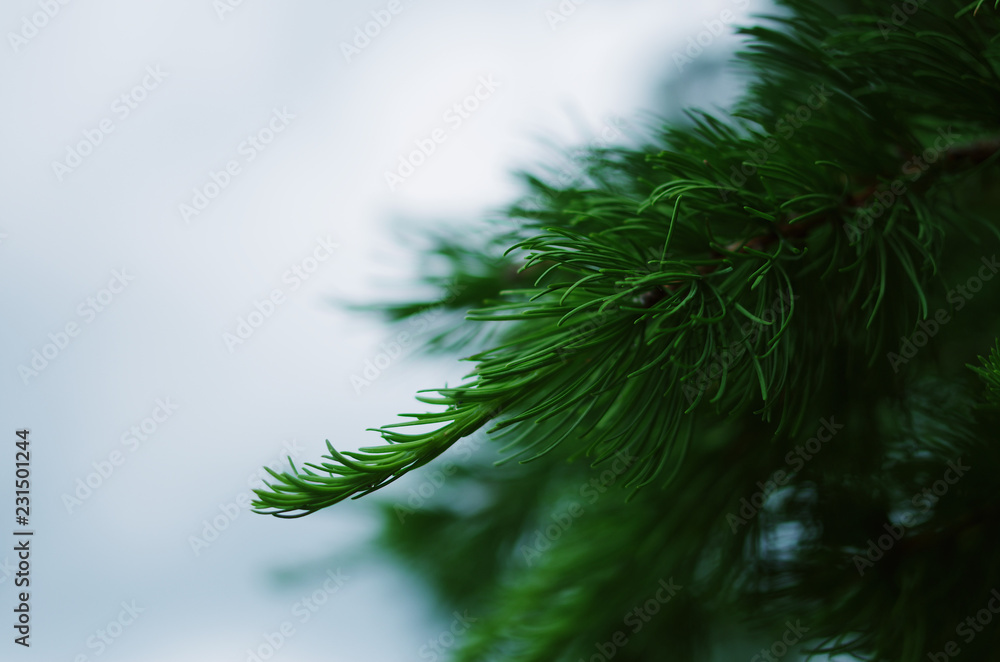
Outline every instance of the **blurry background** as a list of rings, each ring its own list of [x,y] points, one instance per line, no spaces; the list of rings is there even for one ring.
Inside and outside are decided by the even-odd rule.
[[[13,528],[14,430],[32,430],[32,648],[23,652],[10,641],[14,595],[12,543],[0,545],[0,657],[57,660],[236,662],[255,658],[296,661],[428,659],[420,649],[447,624],[418,579],[365,546],[379,528],[371,505],[355,501],[293,522],[251,514],[247,506],[261,466],[319,459],[325,438],[344,450],[379,441],[370,428],[416,408],[413,392],[459,378],[465,365],[419,355],[424,329],[387,327],[379,318],[333,307],[331,300],[369,303],[418,296],[420,244],[398,240],[444,224],[476,234],[485,219],[523,192],[510,173],[518,168],[568,168],[558,150],[590,144],[642,142],[652,117],[676,116],[683,105],[727,104],[739,88],[721,67],[737,43],[730,24],[770,8],[754,1],[518,0],[492,4],[434,0],[264,3],[260,0],[97,1],[14,0],[1,8],[0,84],[7,100],[0,108],[0,277],[4,281],[0,413],[0,511],[11,517],[4,539]],[[387,364],[378,356],[402,329],[416,338]]]

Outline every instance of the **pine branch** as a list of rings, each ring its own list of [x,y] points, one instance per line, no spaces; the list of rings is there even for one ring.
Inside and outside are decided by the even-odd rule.
[[[979,256],[999,246],[1000,14],[983,3],[924,2],[912,13],[873,0],[791,1],[787,13],[740,31],[747,40],[739,59],[752,77],[746,94],[727,115],[690,111],[688,123],[669,123],[643,147],[592,150],[581,184],[557,185],[527,174],[528,195],[506,214],[518,229],[503,242],[504,258],[449,244],[440,248],[452,272],[433,283],[469,285],[460,296],[392,308],[399,319],[436,305],[468,311],[463,328],[488,348],[467,358],[474,366],[460,386],[421,392],[418,401],[440,410],[378,429],[384,444],[341,453],[328,440],[324,461],[275,473],[253,504],[259,512],[294,518],[374,491],[438,457],[477,429],[504,443],[502,464],[518,460],[528,467],[466,467],[421,509],[389,525],[393,541],[417,555],[453,599],[472,600],[484,615],[456,652],[458,660],[521,659],[531,662],[573,662],[619,633],[622,614],[646,603],[657,578],[674,576],[684,592],[662,607],[662,617],[615,651],[616,660],[657,659],[667,647],[681,659],[706,659],[721,634],[756,626],[764,641],[777,641],[790,618],[808,626],[805,649],[894,662],[918,662],[955,637],[955,624],[985,605],[984,586],[1000,586],[1000,570],[989,554],[1000,542],[995,475],[1000,463],[1000,344],[970,372],[960,367],[1000,334],[1000,316]],[[983,630],[963,650],[969,659],[990,659],[1000,634]],[[959,456],[974,468],[941,490],[948,462]],[[900,373],[885,359],[905,342],[918,349]],[[936,494],[904,528],[894,522],[923,504],[930,485]],[[717,659],[748,659],[755,651],[716,655]],[[986,397],[970,386],[975,374],[986,384]],[[471,483],[482,489],[472,501],[464,490]]]
[[[326,440],[329,455],[324,456],[327,462],[306,464],[300,472],[290,458],[291,470],[279,473],[266,468],[276,482],[267,484],[269,489],[256,489],[258,499],[253,503],[256,512],[288,518],[300,517],[352,497],[358,498],[387,485],[406,473],[431,461],[460,439],[478,430],[501,410],[484,403],[463,403],[457,398],[462,392],[440,390],[440,398],[418,397],[421,402],[448,406],[448,410],[439,414],[402,414],[416,420],[386,426],[379,431],[387,445],[362,448],[357,452],[339,452]],[[445,424],[430,433],[404,434],[395,430],[403,427],[441,424]]]
[[[731,243],[726,248],[726,253],[734,253],[750,249],[763,252],[779,241],[804,241],[812,231],[825,224],[832,223],[842,227],[853,213],[869,204],[880,188],[879,184],[874,183],[861,190],[846,195],[837,210],[825,211],[821,210],[792,214],[776,219],[773,230]],[[940,159],[935,161],[931,168],[934,173],[961,173],[971,166],[977,167],[996,159],[1000,150],[1000,139],[978,141],[972,144],[948,148]],[[675,291],[682,284],[675,281],[658,286],[642,294],[640,304],[648,309],[663,299],[666,294]],[[704,276],[722,266],[720,262],[712,265],[698,265],[697,272]],[[709,255],[712,260],[724,260],[724,254],[713,250]],[[933,180],[925,178],[920,183],[920,190],[926,189]],[[866,177],[873,180],[889,181],[888,176]],[[919,155],[908,153],[905,162],[911,161]],[[895,172],[903,171],[906,166],[904,161]]]
[[[851,337],[874,362],[882,347],[927,314],[925,288],[940,251],[943,227],[964,212],[947,207],[937,190],[945,175],[994,164],[997,141],[988,139],[950,151],[885,213],[885,224],[852,237],[828,227],[870,220],[861,210],[900,166],[878,150],[845,143],[840,136],[853,129],[916,154],[931,108],[917,121],[909,96],[926,96],[932,82],[937,105],[955,79],[980,75],[979,105],[948,106],[949,115],[967,127],[983,116],[983,105],[1000,108],[1000,77],[980,72],[985,61],[976,55],[996,48],[983,34],[915,32],[920,17],[891,35],[892,49],[851,34],[852,28],[824,35],[818,26],[838,23],[816,4],[795,4],[814,24],[795,18],[790,35],[761,27],[743,31],[757,40],[744,58],[768,75],[755,85],[732,125],[705,114],[693,115],[694,129],[667,128],[662,149],[652,152],[604,151],[603,169],[624,175],[603,177],[605,188],[557,190],[532,180],[542,206],[511,209],[522,220],[521,239],[507,251],[525,253],[525,268],[543,271],[534,286],[501,292],[505,300],[468,313],[471,322],[517,322],[505,343],[469,358],[478,364],[470,382],[426,402],[448,407],[439,414],[410,414],[415,420],[378,429],[387,444],[353,454],[330,451],[323,463],[272,475],[277,482],[258,492],[260,512],[305,514],[347,498],[367,494],[441,454],[456,441],[494,418],[498,408],[521,407],[492,429],[511,435],[515,457],[536,458],[573,436],[596,464],[620,452],[638,453],[645,460],[629,474],[632,487],[675,476],[686,451],[694,412],[710,406],[731,416],[748,411],[779,418],[775,434],[795,433],[802,421],[811,392],[788,385],[821,383],[827,367],[823,347]],[[762,127],[804,102],[787,93],[792,76],[807,89],[826,89],[841,102],[826,101],[780,150],[739,187],[719,183],[727,173],[711,164],[732,163],[732,155],[753,152],[773,139],[739,118],[751,118]],[[924,67],[937,48],[961,40],[972,56],[939,63],[917,84],[895,75],[887,60],[903,53]],[[824,307],[810,302],[810,326],[825,329],[819,335],[794,322],[808,273],[817,273],[841,294]],[[883,118],[913,116],[914,130],[882,130]],[[889,288],[911,286],[920,305],[885,296]],[[396,426],[446,423],[432,432],[401,436]],[[540,438],[536,422],[561,426],[554,443]],[[624,402],[650,417],[640,422]],[[827,159],[816,161],[815,150],[827,149]],[[634,187],[616,190],[618,181],[632,182]],[[864,189],[853,192],[851,184],[867,181]],[[868,25],[853,30],[870,34]]]

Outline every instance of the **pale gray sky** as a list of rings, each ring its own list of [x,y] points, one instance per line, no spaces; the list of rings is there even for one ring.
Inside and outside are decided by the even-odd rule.
[[[25,426],[32,430],[32,646],[23,659],[117,662],[243,662],[286,623],[293,629],[272,660],[417,660],[419,648],[446,622],[404,570],[348,554],[376,532],[376,523],[364,503],[352,502],[304,519],[285,521],[254,515],[242,507],[258,468],[294,448],[305,459],[318,459],[327,437],[344,449],[372,443],[374,434],[363,432],[413,408],[413,392],[460,376],[463,367],[404,354],[359,394],[349,381],[394,333],[375,319],[331,308],[328,299],[398,299],[413,279],[417,256],[393,242],[392,223],[403,217],[475,222],[520,192],[508,172],[553,156],[540,139],[571,145],[584,143],[641,113],[676,111],[662,91],[681,54],[699,34],[710,59],[724,55],[735,43],[710,34],[724,13],[755,11],[745,2],[515,0],[493,4],[435,0],[264,3],[260,0],[93,1],[13,0],[0,7],[0,83],[8,101],[0,107],[0,276],[4,283],[5,322],[0,329],[0,436]],[[8,660],[14,586],[0,551],[1,651]],[[13,491],[13,450],[0,463],[0,495]],[[306,564],[315,570],[279,586],[270,573]],[[205,547],[206,524],[225,528]],[[324,602],[311,612],[299,602],[310,597]],[[399,170],[401,157],[419,166]],[[387,184],[387,170],[404,179]]]

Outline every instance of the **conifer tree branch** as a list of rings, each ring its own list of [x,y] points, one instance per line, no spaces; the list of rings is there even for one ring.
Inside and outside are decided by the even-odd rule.
[[[323,462],[276,473],[253,505],[260,512],[296,517],[373,491],[439,456],[458,440],[503,415],[491,429],[522,462],[537,458],[565,443],[597,464],[623,452],[643,458],[628,470],[624,484],[635,487],[676,478],[699,416],[713,410],[732,419],[752,412],[767,421],[776,416],[775,436],[792,434],[801,427],[812,398],[834,369],[828,348],[849,345],[873,363],[883,347],[928,314],[926,290],[942,253],[944,226],[988,224],[949,205],[942,185],[949,175],[995,165],[999,142],[989,138],[949,149],[886,212],[878,227],[852,236],[840,230],[863,218],[864,208],[921,148],[921,139],[945,116],[972,136],[996,135],[995,119],[1000,110],[1000,78],[995,74],[996,42],[982,28],[917,32],[930,8],[890,37],[891,48],[871,38],[876,15],[844,24],[819,4],[795,1],[796,17],[786,21],[787,32],[761,26],[743,31],[752,41],[743,58],[763,74],[730,120],[693,112],[694,127],[667,127],[656,150],[605,150],[596,155],[591,186],[556,188],[529,177],[536,204],[515,206],[509,215],[523,221],[509,253],[525,254],[525,270],[538,274],[533,283],[515,283],[466,316],[469,321],[508,329],[495,346],[468,358],[477,364],[466,384],[418,400],[446,409],[378,429],[386,444],[340,454],[330,443]],[[807,99],[788,91],[807,88],[831,97],[810,105],[813,121],[800,124],[745,184],[725,183],[727,167],[745,163],[743,155],[783,135],[782,114],[802,108]],[[971,55],[941,61],[938,51],[957,42]],[[956,80],[980,81],[965,100],[957,95]],[[904,68],[927,69],[918,81],[895,73]],[[435,429],[402,435],[399,426],[431,426]],[[912,298],[888,295],[908,287]]]
[[[843,224],[850,210],[861,208],[868,204],[879,189],[879,185],[874,183],[861,190],[846,195],[841,203],[841,209],[830,211],[816,215],[807,213],[789,216],[778,220],[773,230],[766,233],[756,234],[744,240],[733,242],[726,247],[727,252],[733,253],[751,249],[762,252],[777,242],[783,240],[805,240],[811,231],[827,223]],[[971,166],[975,167],[996,158],[1000,148],[1000,139],[985,139],[968,144],[948,148],[940,159],[935,161],[932,169],[940,173],[957,173]],[[667,293],[675,291],[683,283],[674,281],[659,286],[642,294],[641,305],[648,308],[662,300]],[[705,275],[721,267],[721,262],[698,266],[698,273]],[[709,255],[711,260],[722,260],[725,255],[712,250]],[[907,154],[907,162],[917,155]],[[897,172],[904,170],[906,164],[901,164]],[[807,221],[795,222],[802,217],[808,217]]]
[[[418,400],[436,410],[378,429],[383,444],[343,453],[328,441],[323,461],[274,473],[253,504],[259,512],[293,518],[378,489],[436,458],[478,428],[500,443],[505,469],[466,463],[417,510],[386,504],[389,536],[462,608],[476,606],[478,624],[457,648],[456,659],[567,662],[593,655],[594,642],[612,641],[625,613],[647,604],[656,579],[675,576],[684,589],[615,656],[639,660],[668,648],[679,660],[747,659],[755,653],[709,655],[720,633],[753,626],[774,642],[790,622],[806,624],[803,649],[891,662],[920,662],[955,638],[955,624],[986,605],[985,587],[1000,586],[1000,568],[989,556],[999,543],[996,476],[1000,461],[1000,345],[969,372],[960,366],[1000,335],[996,293],[1000,263],[980,257],[1000,246],[996,210],[1000,200],[1000,3],[912,3],[913,13],[872,0],[787,0],[787,12],[740,31],[748,40],[739,58],[753,76],[746,93],[726,116],[690,111],[688,123],[669,123],[642,147],[592,149],[583,176],[568,186],[525,174],[528,194],[506,214],[518,230],[502,238],[503,258],[450,242],[437,251],[450,265],[453,279],[463,296],[391,308],[398,320],[435,306],[464,311],[475,344],[469,373],[459,386],[421,392]],[[984,630],[961,649],[968,659],[993,659],[1000,630]],[[946,473],[957,457],[973,469]],[[969,386],[975,374],[985,383],[986,396]]]

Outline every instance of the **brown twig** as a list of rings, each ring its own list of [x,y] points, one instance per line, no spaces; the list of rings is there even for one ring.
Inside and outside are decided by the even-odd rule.
[[[778,223],[773,230],[743,240],[730,243],[725,250],[730,253],[738,253],[748,248],[762,252],[775,243],[782,240],[802,241],[817,227],[843,218],[839,211],[824,214],[820,214],[805,222],[795,223],[795,216]],[[1000,151],[1000,139],[989,139],[966,145],[947,149],[935,164],[938,169],[948,172],[980,164],[993,157]],[[650,308],[682,285],[682,281],[671,281],[642,293],[639,298],[639,304],[645,308]],[[879,189],[878,184],[871,184],[860,190],[847,195],[842,202],[844,207],[857,208],[865,206]],[[713,264],[696,266],[696,271],[703,276],[715,271],[721,266],[721,262]],[[709,253],[711,259],[720,260],[724,258],[723,254],[713,250]]]

